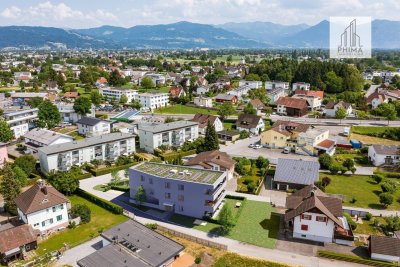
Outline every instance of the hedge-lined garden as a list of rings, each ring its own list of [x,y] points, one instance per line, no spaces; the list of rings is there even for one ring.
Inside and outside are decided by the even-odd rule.
[[[80,196],[97,205],[115,214],[122,214],[123,212],[123,208],[111,202],[98,197],[87,192],[79,188],[78,188],[75,193]]]

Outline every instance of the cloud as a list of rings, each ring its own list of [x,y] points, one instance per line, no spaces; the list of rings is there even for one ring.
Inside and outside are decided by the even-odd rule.
[[[21,14],[21,9],[15,6],[10,6],[12,7],[6,8],[0,13],[1,18],[2,17],[8,19],[14,19],[18,18]]]

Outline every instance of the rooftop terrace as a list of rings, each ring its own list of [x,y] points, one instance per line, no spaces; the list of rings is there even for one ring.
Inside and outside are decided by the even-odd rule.
[[[156,176],[163,178],[167,178],[171,179],[182,180],[190,182],[194,182],[208,184],[213,184],[224,172],[199,169],[188,167],[173,165],[158,163],[146,162],[141,164],[134,167],[133,168],[140,171]]]

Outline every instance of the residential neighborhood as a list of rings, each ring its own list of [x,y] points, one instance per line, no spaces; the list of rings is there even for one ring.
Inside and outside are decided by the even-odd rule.
[[[229,267],[254,266],[400,266],[400,55],[395,38],[390,49],[372,49],[371,58],[333,58],[328,48],[315,46],[311,39],[321,37],[303,32],[317,26],[280,24],[280,31],[271,30],[276,26],[259,22],[264,30],[252,24],[244,26],[242,16],[234,23],[209,25],[184,21],[171,24],[162,24],[170,7],[193,17],[193,5],[188,3],[164,3],[165,13],[152,11],[155,3],[120,6],[120,13],[129,12],[139,19],[152,17],[151,23],[128,28],[113,26],[86,29],[81,20],[96,18],[98,22],[119,20],[119,16],[99,9],[105,3],[95,3],[88,12],[74,11],[67,4],[42,3],[49,11],[63,6],[80,28],[70,27],[61,14],[59,20],[65,24],[58,34],[47,40],[47,26],[37,35],[35,25],[25,28],[32,41],[27,42],[15,27],[0,42],[0,262],[2,266],[78,266],[82,267],[131,266]],[[243,16],[248,16],[249,5],[263,5],[259,3],[226,1],[221,17],[242,5]],[[1,26],[2,19],[11,20],[24,11],[0,5],[0,33],[9,26]],[[25,17],[31,18],[36,9],[27,4]],[[38,36],[48,41],[38,47],[33,42]],[[376,23],[382,23],[378,18],[372,21],[372,31],[376,35]],[[295,46],[288,40],[298,33]],[[202,9],[202,16],[213,14]],[[43,18],[53,19],[47,12]],[[217,4],[209,2],[210,9]]]

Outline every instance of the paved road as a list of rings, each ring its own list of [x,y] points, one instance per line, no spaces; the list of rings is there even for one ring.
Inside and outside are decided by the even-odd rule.
[[[343,209],[347,209],[357,211],[369,212],[370,213],[374,216],[381,216],[385,217],[393,215],[394,216],[398,216],[400,215],[400,211],[392,210],[381,210],[364,208],[352,207],[344,206]]]

